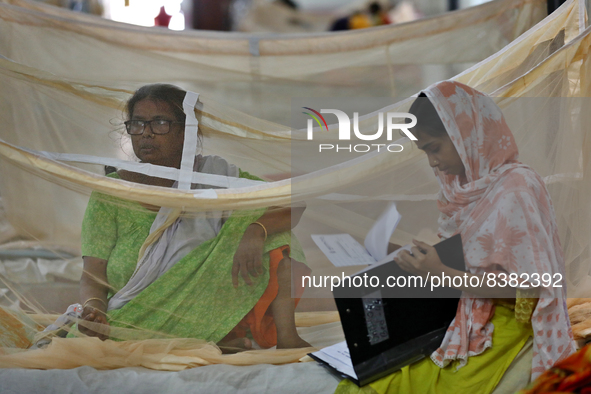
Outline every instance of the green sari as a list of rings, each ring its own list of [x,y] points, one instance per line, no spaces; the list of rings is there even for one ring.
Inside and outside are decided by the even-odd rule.
[[[203,339],[209,341],[218,342],[230,332],[256,304],[263,294],[269,281],[269,251],[285,245],[290,245],[290,257],[304,263],[305,257],[297,239],[289,232],[269,236],[265,243],[263,258],[263,274],[253,279],[253,286],[248,286],[241,279],[238,288],[233,288],[231,271],[235,252],[247,227],[265,213],[264,209],[233,213],[224,224],[216,237],[201,244],[120,309],[108,311],[108,319],[112,329],[117,327],[139,329],[166,336]],[[117,291],[129,280],[135,268],[139,249],[149,232],[155,213],[147,210],[137,204],[111,197],[92,193],[83,224],[83,255],[101,258],[108,261],[107,272],[109,283]],[[259,179],[241,171],[239,176],[252,179]],[[120,339],[117,330],[112,330],[112,339]]]

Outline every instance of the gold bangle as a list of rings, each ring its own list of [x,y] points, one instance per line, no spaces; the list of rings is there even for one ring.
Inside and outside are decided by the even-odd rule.
[[[84,302],[83,307],[84,308],[85,308],[87,304],[91,301],[96,300],[100,301],[106,307],[107,307],[107,303],[102,299],[98,297],[91,297]]]
[[[265,242],[268,236],[268,233],[266,227],[261,223],[257,221],[254,222],[250,224],[256,224],[260,226],[261,226],[264,231],[265,236],[264,239]]]

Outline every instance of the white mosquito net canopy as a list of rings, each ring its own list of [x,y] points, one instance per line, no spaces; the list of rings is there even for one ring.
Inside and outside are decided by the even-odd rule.
[[[426,71],[432,64],[449,71],[489,57],[452,78],[491,95],[502,110],[520,149],[520,159],[543,176],[552,196],[566,258],[568,290],[579,295],[589,277],[590,199],[588,117],[590,32],[585,27],[584,6],[573,0],[534,26],[545,8],[545,1],[495,1],[479,7],[413,23],[358,32],[292,37],[288,38],[209,33],[180,33],[129,27],[20,0],[0,2],[0,120],[0,192],[8,220],[21,237],[78,251],[82,216],[91,191],[146,204],[169,207],[188,217],[231,211],[233,215],[250,215],[252,209],[306,204],[306,210],[294,232],[300,242],[308,265],[316,276],[335,271],[310,238],[311,233],[349,233],[361,240],[389,202],[395,201],[403,219],[390,240],[402,244],[417,236],[430,242],[436,241],[438,184],[423,153],[407,138],[398,139],[402,152],[372,152],[322,158],[310,153],[305,126],[291,127],[289,118],[302,111],[295,97],[313,101],[325,97],[390,97],[388,103],[361,114],[359,125],[361,132],[375,132],[379,111],[407,112],[413,99],[408,97],[426,86],[435,77]],[[142,165],[133,158],[122,124],[124,104],[138,86],[156,82],[176,83],[183,88],[200,94],[193,111],[202,136],[196,151],[205,155],[217,155],[268,182],[189,174],[195,182],[219,187],[197,191],[142,185],[104,176],[104,165],[178,180],[182,172]],[[331,123],[326,131],[315,134],[315,143],[337,144],[338,125]],[[329,289],[308,289],[304,297],[330,297]],[[122,329],[116,333],[120,339],[143,336]],[[31,366],[31,358],[20,363],[11,357],[5,365]],[[40,303],[23,299],[34,311],[42,311]]]
[[[292,97],[406,97],[437,80],[451,77],[454,68],[483,59],[501,48],[543,17],[545,1],[499,1],[444,16],[402,25],[349,33],[270,37],[232,33],[191,32],[181,33],[135,27],[78,14],[33,2],[12,0],[0,3],[1,52],[9,69],[29,66],[29,74],[40,75],[39,84],[32,85],[17,77],[27,78],[15,69],[4,85],[5,110],[12,122],[5,130],[7,142],[37,150],[129,159],[131,152],[123,150],[113,122],[121,124],[123,103],[136,88],[146,83],[169,82],[201,94],[201,101],[216,100],[216,117],[231,125],[231,132],[216,133],[224,138],[210,141],[203,121],[204,147],[267,179],[287,178],[290,171],[289,123]],[[79,220],[85,201],[73,203],[66,208],[68,215],[57,215],[57,208],[43,210],[49,216],[42,221],[58,227],[24,225],[39,220],[39,214],[29,207],[53,206],[47,198],[41,206],[37,203],[18,204],[4,191],[5,204],[12,207],[7,213],[20,235],[77,245]],[[550,31],[526,44],[535,44],[535,51],[512,54],[511,63],[502,60],[494,73],[503,73],[507,80],[537,63],[565,39],[557,33],[576,23],[578,9],[571,4],[555,15],[557,31]],[[29,112],[21,105],[39,105],[50,119],[18,118],[18,114]],[[278,150],[273,157],[262,157],[259,152],[269,152],[267,144]],[[247,147],[242,140],[229,135],[253,138],[256,143]],[[265,123],[262,119],[281,120],[281,125]],[[71,102],[72,94],[89,98]],[[55,115],[70,124],[63,125],[54,120]],[[35,130],[28,133],[17,132],[13,128]],[[61,93],[53,92],[57,85],[63,86]],[[483,36],[480,40],[468,39],[476,34]],[[85,114],[83,119],[75,116],[71,112]],[[56,200],[62,199],[61,192],[57,191]],[[33,96],[44,102],[35,104]],[[50,89],[41,97],[41,89]]]
[[[407,97],[436,81],[446,79],[498,51],[546,16],[546,2],[541,0],[496,1],[476,7],[415,22],[349,32],[290,35],[280,35],[210,32],[175,32],[159,29],[131,26],[24,0],[2,0],[0,4],[1,54],[17,62],[61,76],[120,89],[134,90],[145,83],[172,83],[259,118],[289,124],[290,97]]]

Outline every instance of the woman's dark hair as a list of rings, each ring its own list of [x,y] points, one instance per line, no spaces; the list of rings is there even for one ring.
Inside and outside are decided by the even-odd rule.
[[[173,111],[177,121],[184,122],[186,118],[186,116],[183,110],[183,103],[186,92],[183,90],[173,85],[167,84],[150,84],[139,88],[129,100],[126,105],[126,109],[128,120],[132,117],[135,105],[140,101],[145,99],[149,99],[153,101],[160,101],[169,104]]]
[[[417,117],[417,124],[415,127],[419,130],[428,134],[433,137],[439,137],[448,134],[442,121],[430,99],[422,91],[413,103],[408,111]]]

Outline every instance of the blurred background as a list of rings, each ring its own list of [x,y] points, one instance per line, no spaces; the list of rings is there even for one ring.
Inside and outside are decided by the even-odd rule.
[[[385,24],[406,22],[484,3],[490,0],[384,0],[378,1],[356,0],[39,0],[46,3],[82,12],[98,15],[108,19],[143,26],[159,26],[173,30],[197,29],[204,30],[279,33],[316,32],[365,28]]]

